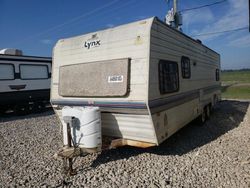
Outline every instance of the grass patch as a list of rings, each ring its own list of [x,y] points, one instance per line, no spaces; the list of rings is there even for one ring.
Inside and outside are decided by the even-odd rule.
[[[228,86],[230,87],[224,86],[222,88],[222,96],[223,98],[238,99],[250,99],[250,85],[242,86],[232,85],[234,86]]]
[[[250,99],[250,71],[232,71],[230,72],[222,72],[221,76],[222,80],[222,96],[223,98],[238,99]]]
[[[221,76],[222,82],[235,83],[250,83],[250,71],[233,71],[231,72],[222,72]]]

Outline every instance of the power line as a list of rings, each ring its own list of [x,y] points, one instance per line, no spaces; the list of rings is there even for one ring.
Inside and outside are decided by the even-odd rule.
[[[198,9],[199,9],[211,6],[223,3],[227,1],[228,0],[223,0],[209,4],[196,7],[185,9],[184,9],[179,12],[184,12],[193,10]]]
[[[37,33],[26,38],[24,38],[24,39],[14,43],[15,45],[31,39],[34,38],[38,37],[50,32],[58,29],[65,26],[66,25],[71,24],[87,16],[89,16],[93,14],[102,10],[111,6],[121,0],[115,0],[111,2],[95,9],[93,9],[93,10],[78,16],[71,19],[63,23],[57,25],[41,32],[39,33]]]
[[[203,36],[212,35],[224,33],[231,32],[239,31],[248,29],[248,26],[244,27],[228,30],[220,31],[207,33],[203,33],[195,35],[190,36],[192,37]]]
[[[117,10],[123,9],[128,6],[133,5],[133,7],[135,7],[139,5],[138,2],[142,2],[140,1],[132,0],[128,0],[128,1],[120,6],[113,8],[107,9],[107,11],[95,14],[98,15],[99,15],[100,18],[100,14],[101,15],[105,15],[104,16],[102,16],[102,19],[107,18],[113,18],[117,16]],[[85,27],[89,27],[95,25],[95,23],[93,22],[88,22],[84,24]],[[66,31],[65,29],[64,34],[69,34],[71,31],[70,30]],[[107,28],[107,24],[105,27],[99,28],[102,29]],[[106,15],[105,14],[112,12],[111,13],[113,14],[110,14]],[[136,5],[135,6],[135,1],[138,4]],[[80,23],[81,19],[80,21],[78,23]],[[76,24],[77,24],[77,23],[73,23]]]
[[[249,9],[249,33],[250,31],[250,0],[248,1]]]

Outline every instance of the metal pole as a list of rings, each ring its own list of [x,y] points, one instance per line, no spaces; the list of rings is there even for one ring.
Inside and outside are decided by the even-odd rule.
[[[71,132],[70,123],[67,123],[67,129],[68,143],[67,143],[69,148],[72,147],[72,142],[71,144],[72,139]],[[73,160],[70,156],[70,158],[68,158],[68,164],[69,166],[68,171],[69,175],[75,175],[75,173],[73,169]]]
[[[173,5],[174,9],[174,14],[178,13],[177,12],[177,2],[178,4],[177,0],[174,0],[174,7]]]
[[[249,7],[249,33],[250,31],[250,0],[248,1]]]
[[[175,26],[176,30],[177,29],[179,24],[178,21],[177,14],[178,10],[176,9],[178,9],[177,4],[178,6],[178,0],[174,0],[174,7],[173,5],[174,9],[174,18],[175,22],[174,20]]]

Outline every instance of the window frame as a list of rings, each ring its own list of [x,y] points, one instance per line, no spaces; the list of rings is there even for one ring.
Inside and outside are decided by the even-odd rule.
[[[47,64],[19,64],[19,68],[20,80],[45,80],[50,79],[49,69]],[[27,66],[45,66],[47,70],[47,78],[22,78],[21,67],[22,65]]]
[[[216,81],[220,81],[220,70],[217,68],[215,71],[215,79]]]
[[[13,79],[2,79],[0,78],[1,81],[14,80],[16,79],[16,75],[15,68],[14,64],[10,63],[0,63],[0,65],[11,65],[13,68],[13,75],[14,75]]]
[[[178,63],[174,61],[166,60],[161,59],[160,61],[159,59],[158,66],[158,76],[159,84],[158,82],[159,90],[161,95],[172,93],[178,92],[180,87],[179,82],[179,68]],[[162,64],[172,64],[176,65],[177,70],[176,74],[177,72],[177,89],[169,91],[163,91],[162,87],[161,80],[164,78],[161,78],[161,76],[160,71],[161,73],[160,66]]]
[[[182,78],[185,79],[190,79],[191,77],[191,67],[190,58],[186,56],[182,56],[181,59],[181,66]],[[190,75],[186,76],[186,71],[185,73],[186,67],[185,68],[184,63],[187,63],[183,60],[188,60],[188,66],[189,64],[188,68],[188,72],[189,74]]]

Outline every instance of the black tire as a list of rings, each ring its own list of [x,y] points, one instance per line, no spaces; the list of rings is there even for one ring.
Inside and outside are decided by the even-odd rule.
[[[206,109],[205,106],[201,114],[197,119],[198,121],[198,125],[202,126],[206,121]]]
[[[214,101],[213,102],[215,106],[218,101],[218,99],[217,95],[214,95]]]
[[[207,105],[205,109],[206,113],[206,118],[207,120],[210,119],[211,113],[211,109],[210,105]]]

